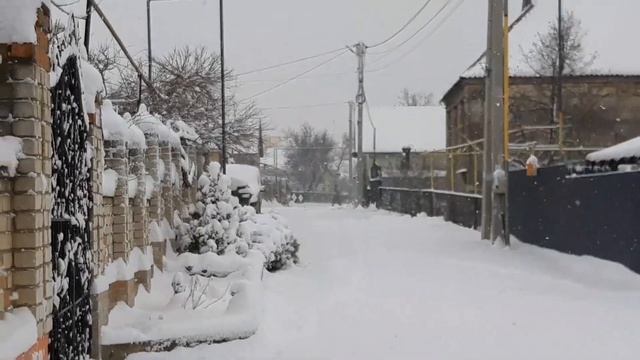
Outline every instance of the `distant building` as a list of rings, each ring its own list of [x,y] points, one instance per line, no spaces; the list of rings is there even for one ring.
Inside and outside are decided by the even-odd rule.
[[[442,106],[423,106],[415,107],[397,106],[393,107],[371,108],[371,115],[372,124],[366,119],[363,128],[363,148],[368,168],[375,162],[381,169],[381,175],[384,186],[396,186],[425,188],[430,187],[431,171],[431,162],[423,156],[424,152],[443,149],[446,143],[445,110]],[[403,148],[410,148],[408,164]],[[374,125],[375,127],[375,150],[374,147]]]
[[[510,43],[511,104],[510,109],[510,146],[512,158],[522,164],[533,152],[545,164],[557,163],[566,159],[582,159],[589,152],[621,142],[640,135],[640,66],[635,56],[628,56],[629,42],[616,40],[626,38],[632,29],[640,28],[634,17],[640,7],[636,0],[619,0],[614,7],[599,1],[585,0],[566,1],[563,9],[572,13],[580,23],[585,36],[582,41],[586,55],[595,55],[592,65],[563,77],[563,105],[565,116],[562,147],[559,141],[559,124],[554,121],[552,94],[554,76],[539,76],[531,69],[526,54],[541,33],[545,33],[550,25],[557,20],[557,1],[533,1],[532,7],[527,7],[511,32]],[[450,154],[449,175],[453,178],[451,190],[466,191],[477,190],[477,179],[481,178],[480,168],[482,158],[477,156],[483,149],[485,59],[481,58],[463,73],[444,95],[442,102],[446,108],[446,145]],[[625,24],[616,27],[610,24]]]

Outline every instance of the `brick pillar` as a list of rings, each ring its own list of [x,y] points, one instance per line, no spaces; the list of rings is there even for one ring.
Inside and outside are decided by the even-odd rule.
[[[160,157],[165,169],[163,178],[161,180],[161,187],[162,207],[161,216],[167,219],[170,223],[172,222],[173,206],[173,188],[171,180],[172,154],[171,147],[169,143],[165,141],[159,141],[159,151]]]
[[[102,185],[103,181],[104,159],[104,147],[103,136],[99,114],[93,118],[90,129],[90,141],[93,147],[92,172],[93,209],[92,224],[92,244],[93,272],[94,276],[103,273],[105,266],[110,260],[110,246],[107,246],[105,234],[105,220],[103,202],[103,192]]]
[[[112,236],[113,242],[113,259],[122,258],[127,261],[129,252],[132,248],[131,240],[129,236],[129,229],[131,222],[129,207],[128,188],[128,179],[129,171],[127,151],[124,140],[104,140],[106,167],[115,171],[118,175],[112,210],[113,216]]]
[[[15,178],[0,174],[0,319],[5,310],[15,307],[26,306],[31,310],[37,322],[38,338],[46,337],[52,326],[52,302],[53,290],[51,256],[51,175],[52,171],[51,160],[52,151],[51,140],[51,102],[49,76],[50,68],[48,34],[50,27],[49,11],[44,5],[33,17],[37,44],[0,44],[0,136],[13,136],[22,139],[24,157],[20,159]],[[17,298],[10,299],[10,295],[15,292]]]
[[[138,247],[145,252],[148,243],[147,234],[147,228],[148,224],[147,217],[147,202],[145,198],[146,182],[145,176],[146,172],[145,165],[145,151],[141,148],[129,148],[129,172],[130,176],[135,176],[137,180],[137,192],[133,198],[130,198],[130,208],[133,218],[132,228],[133,232],[133,246]]]
[[[161,216],[162,200],[160,188],[161,187],[154,185],[160,182],[158,171],[158,165],[160,161],[158,141],[157,135],[153,134],[146,134],[145,135],[147,146],[145,153],[145,167],[147,175],[153,179],[154,188],[148,201],[148,207],[147,212],[149,221],[155,221],[159,223]]]

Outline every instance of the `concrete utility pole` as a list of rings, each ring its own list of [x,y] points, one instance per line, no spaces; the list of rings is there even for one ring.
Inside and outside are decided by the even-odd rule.
[[[92,7],[92,2],[89,0],[87,0],[86,5],[86,17],[85,24],[84,45],[88,55],[89,53],[90,41],[91,29]]]
[[[148,66],[148,74],[147,76],[150,82],[152,82],[152,57],[151,34],[151,1],[153,0],[147,0],[146,8],[147,12],[147,44]]]
[[[353,122],[354,104],[351,100],[348,104],[349,106],[349,118],[348,122],[349,130],[349,146],[348,153],[349,159],[348,163],[349,169],[349,183],[351,184],[353,180],[353,155],[352,157],[354,139],[353,138]]]
[[[556,110],[555,108],[558,126],[558,142],[562,160],[566,160],[564,149],[564,123],[563,100],[563,91],[562,86],[563,86],[564,58],[564,36],[563,31],[562,0],[558,0],[558,50],[557,85]]]
[[[356,97],[357,109],[357,141],[358,160],[357,164],[358,182],[358,197],[361,205],[365,205],[365,200],[367,189],[367,174],[366,163],[363,152],[363,107],[366,100],[364,89],[364,60],[366,53],[366,45],[361,42],[355,45],[355,52],[358,58],[358,89]]]
[[[494,241],[499,237],[508,245],[508,222],[507,205],[508,143],[506,127],[508,101],[505,96],[505,87],[508,87],[508,69],[505,70],[506,49],[508,32],[507,0],[488,0],[489,6],[488,33],[488,44],[486,56],[487,75],[485,87],[485,142],[483,172],[482,238]],[[505,35],[505,22],[507,22]]]

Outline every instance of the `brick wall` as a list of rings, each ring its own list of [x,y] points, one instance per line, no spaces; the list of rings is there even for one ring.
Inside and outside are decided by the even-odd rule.
[[[34,27],[37,37],[37,44],[0,44],[0,136],[11,135],[22,139],[24,156],[19,162],[16,176],[12,178],[0,178],[0,315],[12,307],[27,306],[37,319],[38,338],[43,338],[52,328],[51,316],[53,291],[51,257],[51,175],[52,171],[51,158],[52,153],[51,102],[49,78],[50,64],[48,34],[50,30],[49,10],[43,6],[34,17]]]

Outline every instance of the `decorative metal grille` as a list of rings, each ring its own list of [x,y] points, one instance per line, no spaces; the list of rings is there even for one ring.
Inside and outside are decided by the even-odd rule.
[[[51,335],[50,351],[52,359],[89,359],[92,322],[90,300],[91,268],[91,208],[92,204],[91,185],[91,151],[88,143],[89,127],[84,115],[78,57],[70,56],[63,65],[61,78],[52,90],[53,146],[53,163],[52,186],[53,195],[52,214],[52,249],[54,288],[53,329]]]

